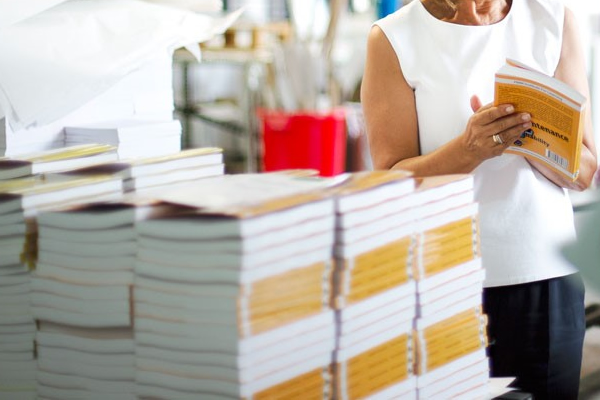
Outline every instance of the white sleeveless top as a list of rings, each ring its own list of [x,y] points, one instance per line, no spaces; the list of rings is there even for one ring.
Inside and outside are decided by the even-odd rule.
[[[469,98],[476,93],[485,105],[493,101],[494,74],[508,57],[551,75],[555,72],[561,51],[564,14],[564,6],[560,0],[513,0],[510,12],[501,22],[486,26],[468,26],[449,23],[436,19],[425,9],[420,0],[414,0],[396,12],[376,22],[386,35],[397,55],[406,80],[415,92],[421,153],[426,155],[462,133],[472,112]],[[567,275],[577,270],[560,255],[560,244],[575,239],[573,212],[567,191],[553,184],[534,169],[520,156],[506,154],[486,161],[473,171],[475,182],[475,196],[480,205],[480,223],[482,260],[486,273],[485,287],[518,284]]]

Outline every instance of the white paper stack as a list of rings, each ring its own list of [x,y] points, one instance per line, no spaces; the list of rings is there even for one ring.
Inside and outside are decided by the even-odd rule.
[[[46,174],[45,179],[49,181],[65,181],[85,177],[110,176],[122,179],[125,192],[137,191],[143,189],[160,187],[181,182],[192,181],[208,177],[223,175],[226,167],[223,162],[223,152],[221,148],[205,147],[204,148],[188,149],[175,153],[163,156],[139,158],[108,163],[56,173]]]
[[[37,151],[43,151],[64,147],[64,132],[62,129],[42,128],[37,128],[17,130],[12,129],[6,118],[0,118],[0,156],[14,156]]]
[[[332,198],[324,198],[322,193],[303,194],[297,191],[294,196],[276,197],[282,185],[296,178],[268,175],[238,175],[230,179],[211,178],[194,184],[198,190],[189,189],[187,202],[183,193],[174,196],[181,204],[198,206],[220,200],[221,206],[194,210],[176,217],[147,220],[137,225],[139,248],[134,290],[137,373],[137,393],[141,398],[182,399],[217,398],[272,398],[291,399],[324,398],[330,395],[330,367],[335,335],[334,316],[330,306],[332,267],[331,253],[334,239],[334,204]],[[233,192],[238,205],[227,205]],[[268,191],[265,182],[270,182],[274,185]],[[258,195],[263,201],[252,201]]]
[[[414,190],[415,182],[409,173],[401,171],[378,171],[353,174],[336,195],[336,238],[335,251],[336,261],[334,297],[339,334],[335,354],[335,398],[346,399],[387,398],[393,395],[408,399],[416,397],[416,380],[413,369],[413,351],[412,324],[415,316],[416,286],[412,274],[412,265],[414,241],[414,224],[407,199]]]
[[[167,120],[169,121],[129,119],[128,120],[105,121],[91,124],[65,126],[65,145],[72,145],[88,143],[100,143],[113,145],[117,147],[117,152],[120,159],[161,156],[176,153],[181,150],[181,123],[177,120]]]
[[[134,398],[134,363],[131,290],[137,246],[134,225],[138,220],[161,213],[165,207],[122,203],[96,203],[43,212],[38,215],[38,260],[32,282],[32,313],[42,326],[64,325],[61,329],[47,329],[38,331],[38,393],[41,397],[54,399],[101,396],[123,399]]]
[[[486,319],[482,312],[482,298],[484,274],[479,247],[478,206],[474,199],[472,175],[446,175],[419,179],[414,196],[420,205],[413,210],[417,216],[417,245],[415,273],[417,281],[417,317],[415,321],[418,385],[419,398],[427,399],[442,398],[480,398],[486,396],[489,377],[489,369],[485,349],[487,345],[486,332]]]

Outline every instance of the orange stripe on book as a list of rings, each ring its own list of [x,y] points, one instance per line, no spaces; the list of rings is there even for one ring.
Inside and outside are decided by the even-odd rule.
[[[425,274],[425,278],[465,263],[476,258],[476,254],[474,252],[473,246],[460,246],[455,248],[450,248],[444,251],[441,251],[435,254],[429,254],[423,258],[423,262]]]
[[[411,241],[410,237],[405,238],[356,257],[354,266],[351,275],[350,293],[346,293],[349,303],[357,302],[402,284],[408,282],[409,278],[409,260]]]
[[[262,333],[309,317],[317,314],[323,311],[323,304],[319,301],[300,307],[291,308],[284,311],[280,311],[270,314],[253,315],[251,322],[251,331],[253,335]]]
[[[478,328],[484,325],[479,315],[463,316],[462,317],[450,318],[425,329],[421,336],[428,340],[437,338],[437,337],[450,334],[455,331],[460,330],[466,327],[476,327]]]
[[[427,371],[430,371],[441,366],[449,363],[460,358],[476,351],[483,347],[479,338],[472,338],[474,339],[456,345],[447,347],[446,351],[442,351],[432,354],[428,354],[427,365]]]
[[[478,227],[477,218],[473,217],[469,217],[425,232],[419,237],[419,244],[418,246],[422,265],[420,269],[424,272],[425,276],[419,276],[419,278],[427,277],[475,258],[479,252]]]
[[[409,335],[402,335],[354,357],[347,362],[347,372],[348,391],[350,398],[361,398],[375,393],[390,385],[403,381],[408,377],[410,356],[409,351]]]
[[[429,351],[437,346],[444,346],[449,343],[455,340],[460,340],[471,337],[480,337],[480,332],[483,327],[482,323],[471,323],[460,326],[448,331],[446,335],[441,334],[433,336],[430,335],[422,338],[427,349]]]
[[[296,399],[300,400],[307,399],[323,399],[325,392],[331,393],[331,389],[325,387],[331,384],[325,379],[324,375],[329,373],[319,369],[304,374],[282,383],[264,390],[251,397],[253,400]]]
[[[360,268],[361,265],[372,265],[378,263],[382,259],[396,259],[409,252],[411,243],[411,238],[409,236],[377,248],[359,255],[355,257],[355,268]]]
[[[283,292],[284,293],[296,287],[302,287],[309,283],[316,282],[314,281],[320,282],[326,269],[326,262],[321,262],[312,265],[290,271],[255,282],[252,284],[250,293],[243,293],[255,296],[269,296],[276,295]]]
[[[364,282],[362,287],[357,284],[353,284],[350,294],[347,296],[348,304],[356,303],[381,293],[385,292],[390,289],[400,286],[406,282],[406,280],[391,276],[385,281],[378,280],[373,282]]]

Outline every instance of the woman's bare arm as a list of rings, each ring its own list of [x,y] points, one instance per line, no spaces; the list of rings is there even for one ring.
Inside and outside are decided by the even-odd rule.
[[[529,126],[526,114],[514,114],[514,109],[508,105],[494,107],[490,105],[473,107],[476,111],[469,120],[463,134],[436,150],[426,155],[420,155],[417,113],[413,89],[407,84],[401,69],[396,54],[384,33],[378,26],[374,26],[369,34],[365,70],[361,90],[361,98],[372,157],[375,169],[390,169],[394,168],[412,171],[417,176],[428,176],[455,173],[469,173],[485,160],[502,154],[508,144],[517,139]],[[498,145],[493,142],[492,136],[499,133],[506,145]],[[476,99],[471,102],[479,103]]]

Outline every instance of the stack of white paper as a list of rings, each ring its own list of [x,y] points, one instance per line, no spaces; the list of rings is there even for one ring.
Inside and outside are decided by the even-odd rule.
[[[296,196],[277,197],[278,189],[296,178],[271,175],[239,175],[232,179],[236,186],[229,186],[228,176],[197,181],[187,192],[168,197],[186,205],[215,204],[175,216],[143,221],[137,226],[139,247],[134,289],[137,372],[137,394],[142,397],[169,399],[194,399],[206,397],[263,398],[323,398],[330,393],[330,368],[335,332],[334,316],[330,306],[332,267],[331,253],[334,237],[334,201],[320,193],[308,194],[296,190]],[[264,183],[271,179],[272,191],[266,192]],[[235,206],[227,205],[228,201],[246,202]],[[256,196],[264,200],[247,202]],[[297,184],[302,187],[308,182],[300,180]],[[198,195],[204,185],[207,192]]]
[[[419,398],[450,398],[455,397],[478,398],[486,396],[489,370],[485,349],[487,345],[486,332],[486,319],[482,312],[482,298],[484,274],[479,247],[478,206],[474,201],[473,180],[472,175],[447,175],[420,179],[414,194],[420,206],[414,210],[417,217],[417,261],[415,267],[417,283],[417,317],[415,321],[418,385]]]
[[[414,250],[414,224],[408,199],[415,188],[415,181],[408,173],[400,171],[354,173],[336,195],[336,236],[335,253],[336,259],[334,301],[339,334],[335,354],[335,399],[386,398],[390,396],[400,396],[404,398],[416,398],[416,380],[413,369],[413,347],[412,326],[415,315],[416,295],[416,286],[412,276],[412,261]]]
[[[127,120],[106,121],[90,124],[65,126],[65,142],[67,146],[89,143],[98,143],[115,145],[120,159],[163,156],[169,154],[175,154],[181,150],[181,123],[177,120],[162,121],[156,120],[148,120],[131,119]]]

